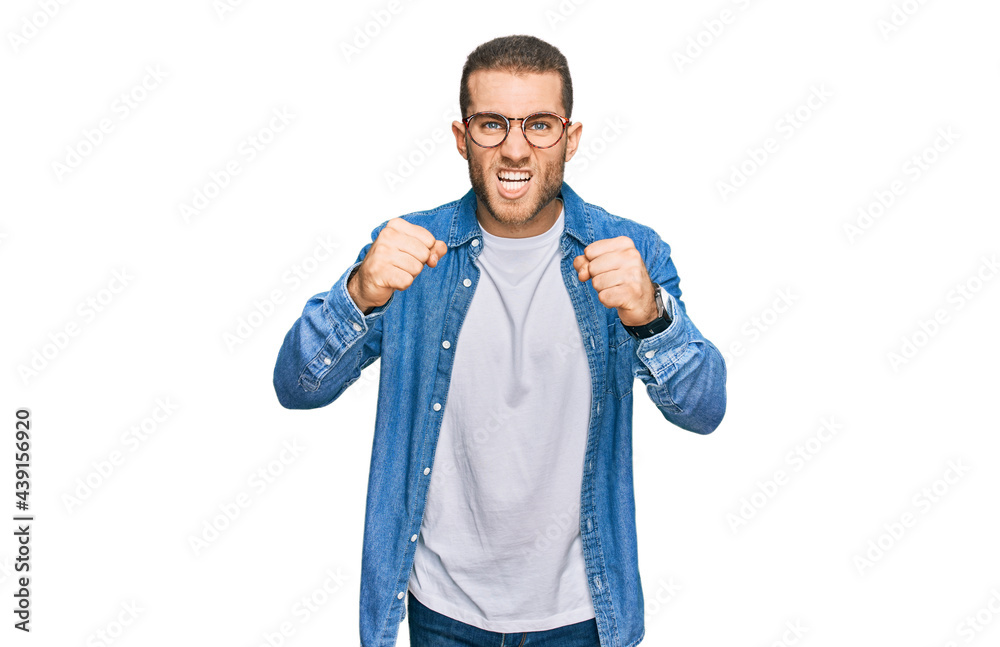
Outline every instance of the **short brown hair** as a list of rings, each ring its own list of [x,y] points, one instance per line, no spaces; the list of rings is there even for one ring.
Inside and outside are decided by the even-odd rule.
[[[562,83],[562,102],[566,112],[565,117],[569,118],[572,111],[572,84],[567,59],[556,47],[536,37],[528,35],[512,35],[493,39],[480,45],[468,55],[462,71],[460,95],[460,107],[463,117],[467,117],[467,113],[471,100],[468,84],[469,75],[480,70],[499,70],[508,71],[515,74],[556,72],[560,75]]]

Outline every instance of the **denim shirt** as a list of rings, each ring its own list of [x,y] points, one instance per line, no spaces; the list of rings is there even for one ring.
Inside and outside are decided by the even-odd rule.
[[[463,198],[431,210],[401,216],[408,222],[422,226],[449,247],[434,269],[425,265],[407,290],[395,291],[388,301],[365,316],[347,293],[347,279],[372,247],[369,242],[329,291],[312,296],[284,338],[272,376],[279,404],[291,409],[312,409],[330,404],[360,377],[360,372],[381,356],[377,408],[367,495],[360,588],[360,632],[362,647],[393,647],[406,612],[406,593],[432,471],[460,330],[480,277],[474,260],[483,250],[484,239],[476,216],[477,198],[471,189]],[[653,229],[585,202],[565,182],[561,188],[565,217],[561,245],[561,270],[583,339],[591,374],[592,397],[580,499],[580,526],[587,576],[602,647],[633,647],[644,637],[644,601],[638,566],[632,466],[632,390],[636,376],[646,387],[647,395],[669,423],[701,435],[713,432],[723,419],[726,403],[726,368],[723,357],[687,316],[669,247]],[[623,328],[616,309],[603,306],[589,280],[581,283],[572,261],[593,241],[625,235],[632,239],[653,281],[661,286],[671,323],[667,329],[637,341]],[[373,243],[388,220],[371,231]],[[560,331],[552,330],[553,344],[560,340]]]

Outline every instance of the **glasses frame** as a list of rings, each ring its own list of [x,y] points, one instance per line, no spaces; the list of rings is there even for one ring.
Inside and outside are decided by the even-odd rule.
[[[463,119],[462,122],[468,133],[471,140],[478,146],[482,148],[495,148],[501,146],[506,140],[509,135],[511,127],[511,121],[521,121],[521,131],[528,144],[537,149],[547,149],[552,147],[559,143],[565,134],[567,127],[572,121],[554,112],[540,111],[532,113],[523,118],[518,118],[508,117],[496,111],[482,111],[473,114]],[[504,119],[507,127],[506,133],[501,141],[494,145],[490,146],[482,145],[474,139],[469,131],[469,124],[473,118],[483,114],[497,115]],[[556,141],[547,146],[538,146],[531,142],[526,133],[525,128],[525,124],[526,120],[538,115],[550,115],[559,119],[562,124],[562,131]]]

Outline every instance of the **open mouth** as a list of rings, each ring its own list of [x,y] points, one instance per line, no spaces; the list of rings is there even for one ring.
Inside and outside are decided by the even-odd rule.
[[[499,191],[502,197],[509,199],[515,199],[524,195],[527,191],[528,186],[531,180],[532,174],[526,171],[500,171],[497,175],[497,179]]]

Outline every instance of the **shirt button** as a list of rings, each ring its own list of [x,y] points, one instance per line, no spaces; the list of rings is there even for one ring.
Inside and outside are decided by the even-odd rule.
[[[441,404],[439,403],[434,403],[433,408],[435,411],[439,411],[441,408]]]
[[[352,324],[353,328],[357,331],[361,331],[362,329],[362,327],[358,324],[354,322],[352,322]]]
[[[397,594],[397,599],[401,599],[404,597],[404,593],[405,592],[401,591]]]
[[[645,356],[646,358],[650,358],[653,357],[656,351],[654,350],[650,350],[645,352]]]
[[[417,540],[418,536],[417,534],[413,534],[410,539],[411,542],[415,542]]]
[[[423,472],[424,475],[426,475],[430,473],[430,468],[425,468]]]
[[[471,241],[471,245],[474,247],[478,246],[479,245],[479,241],[478,239],[474,239]]]
[[[470,279],[466,278],[463,282],[463,284],[466,288],[467,287],[471,286],[471,282],[472,283]]]
[[[444,340],[442,343],[443,348],[447,349],[450,348],[451,343],[447,340]]]
[[[331,365],[332,361],[330,358],[324,358],[323,362],[324,362],[325,365]]]

